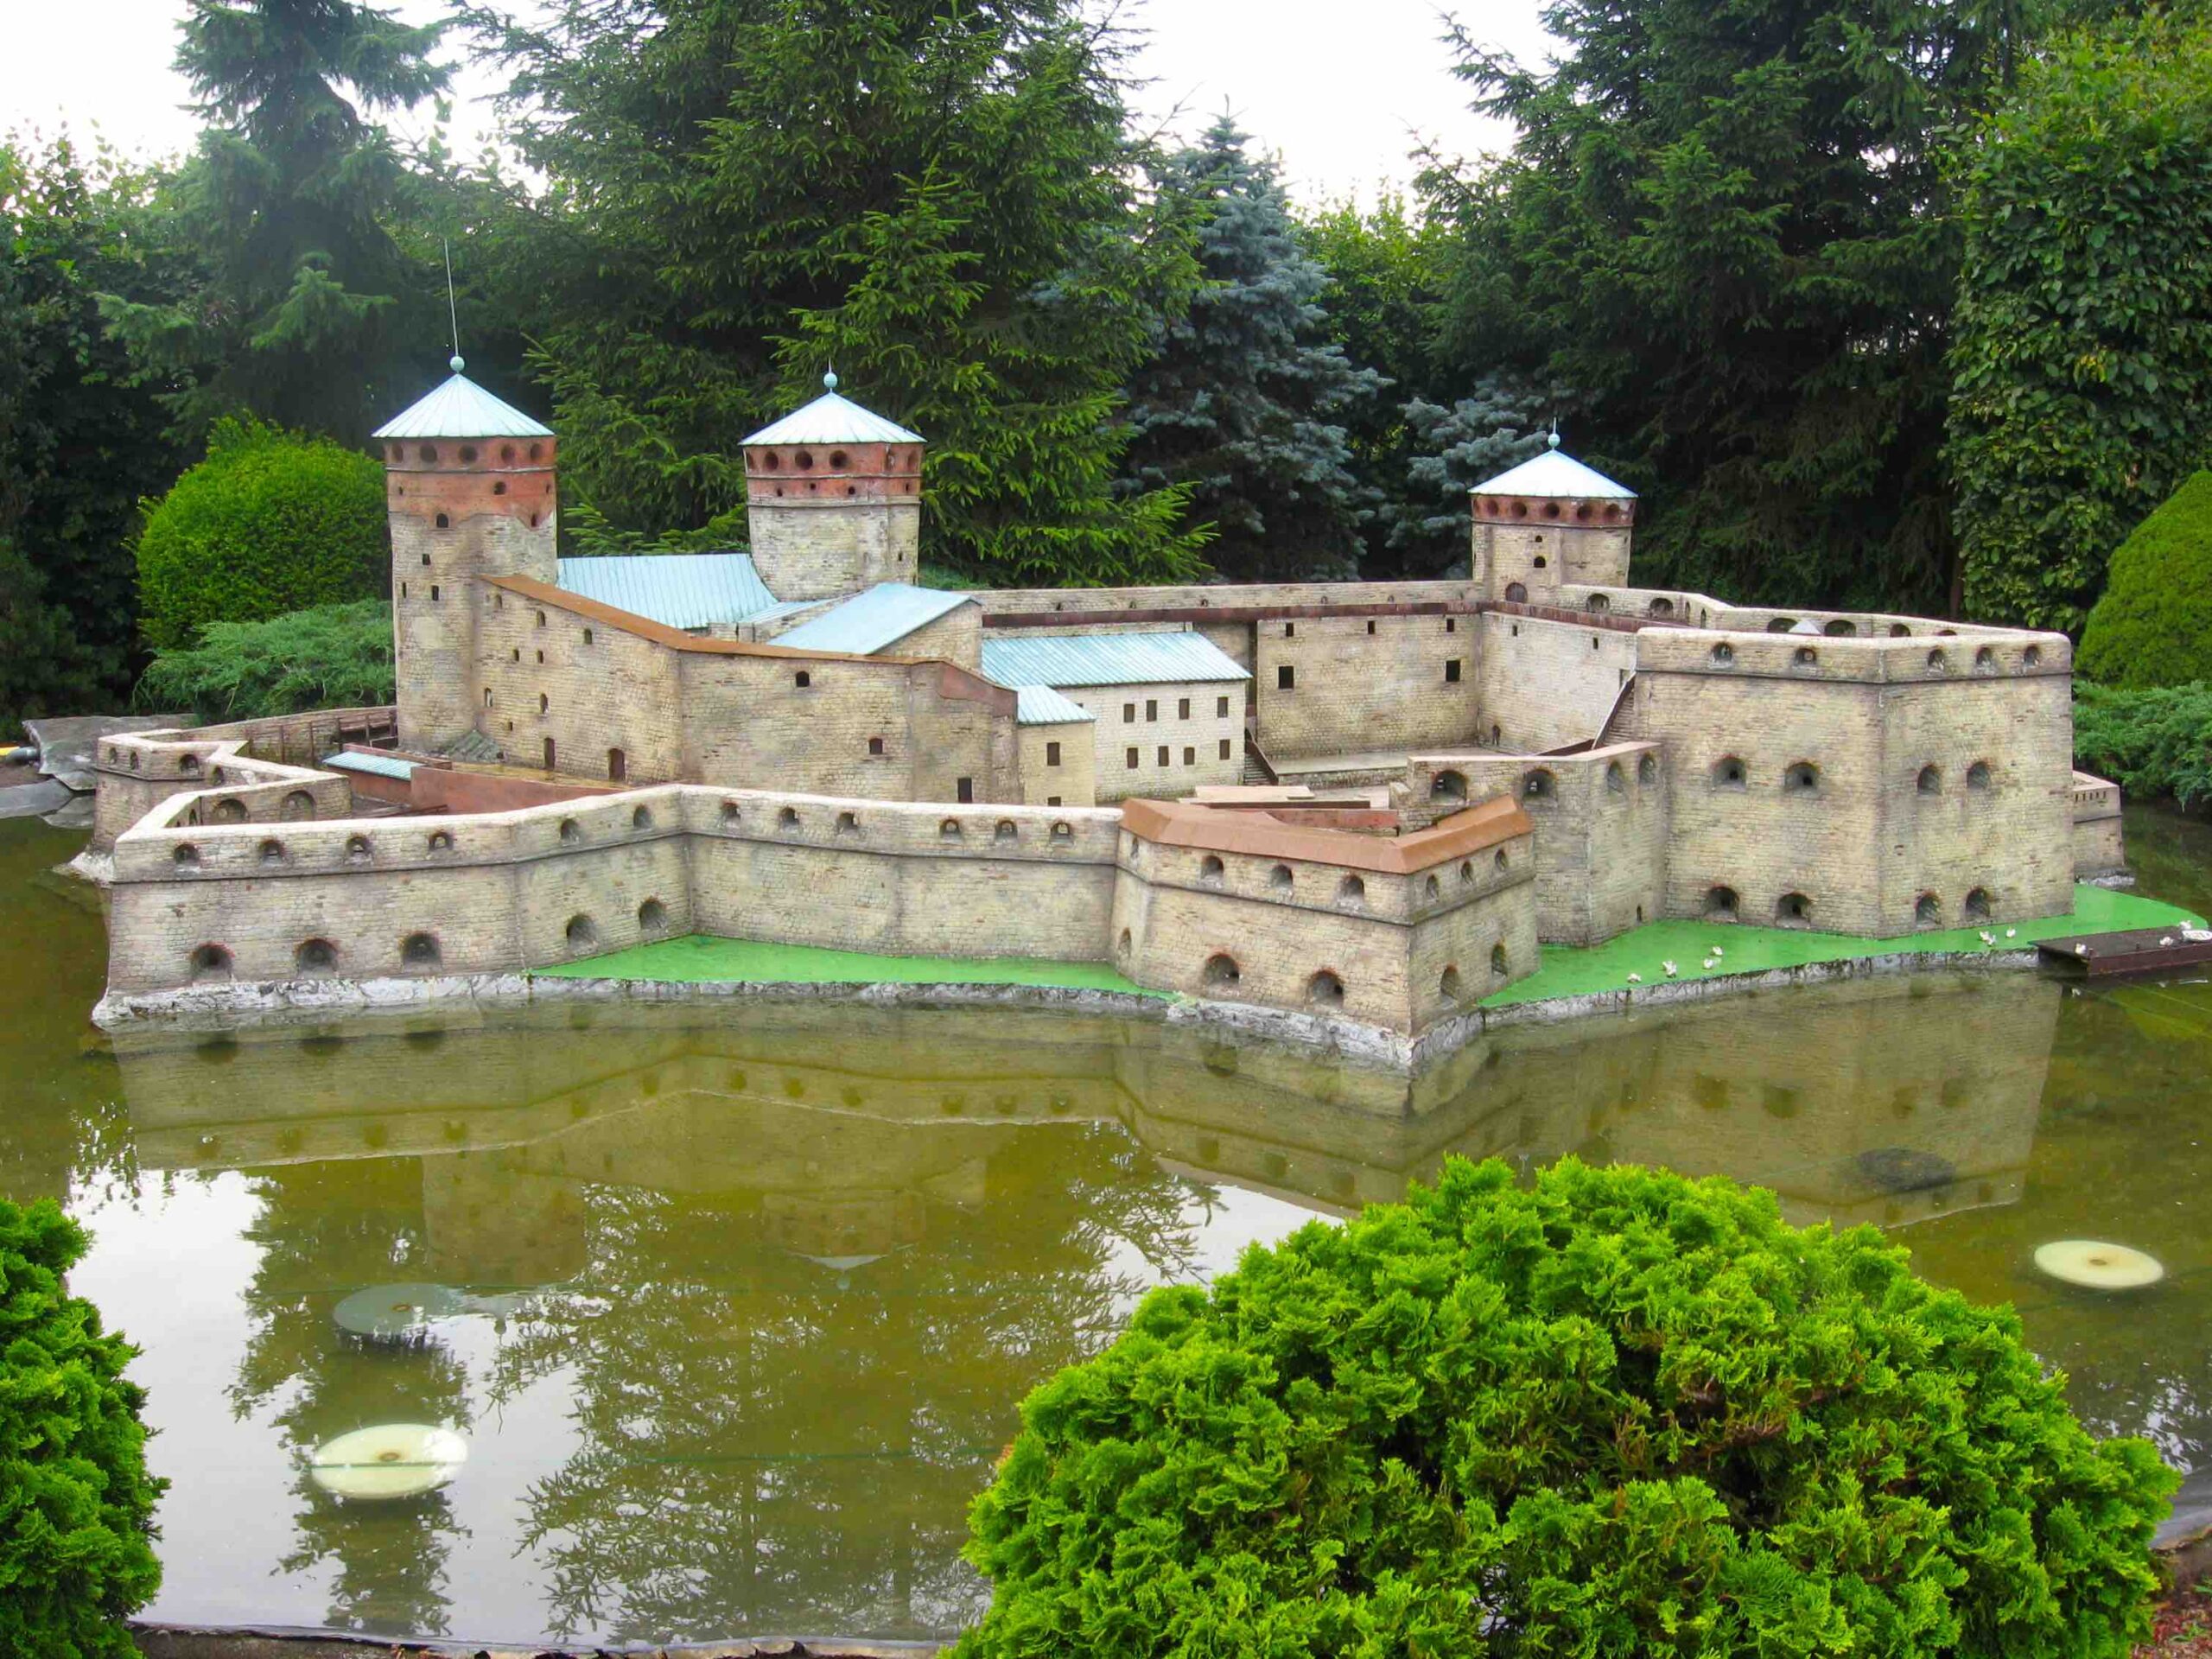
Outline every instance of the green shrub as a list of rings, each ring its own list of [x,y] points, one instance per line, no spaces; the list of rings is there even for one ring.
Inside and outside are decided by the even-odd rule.
[[[391,611],[385,600],[365,600],[314,607],[259,622],[218,622],[205,626],[197,646],[158,653],[142,678],[135,697],[141,708],[189,709],[201,722],[263,717],[326,708],[383,705],[396,697]]]
[[[57,1659],[135,1656],[137,1649],[121,1621],[147,1602],[161,1577],[151,1546],[153,1506],[164,1484],[145,1471],[142,1390],[121,1375],[136,1350],[118,1336],[103,1335],[96,1308],[67,1292],[63,1275],[86,1249],[86,1235],[48,1199],[22,1208],[0,1199],[0,1653]]]
[[[2185,808],[2212,803],[2212,684],[2198,683],[2135,691],[2077,683],[2075,708],[2075,747],[2077,766],[2118,781],[2131,796],[2171,796]]]
[[[2150,1540],[2175,1479],[2145,1441],[2093,1442],[2023,1341],[2016,1317],[1923,1283],[1874,1229],[1790,1228],[1769,1192],[1631,1167],[1593,1169],[1568,1160],[1518,1191],[1505,1165],[1448,1160],[1439,1185],[1340,1226],[1312,1224],[1211,1286],[1154,1291],[1115,1345],[1034,1391],[995,1484],[973,1506],[969,1558],[995,1582],[992,1608],[955,1651],[962,1655],[1397,1655],[2122,1656],[2147,1624]]]
[[[209,622],[258,620],[320,605],[385,593],[389,565],[383,468],[376,460],[336,445],[250,423],[226,421],[217,424],[207,460],[186,472],[159,502],[149,505],[137,550],[142,623],[148,640],[156,650],[188,646]]]
[[[2137,526],[2111,558],[2107,588],[2089,614],[2076,658],[2076,669],[2084,677],[2107,685],[2137,688],[2171,686],[2212,678],[2212,472],[2199,471]]]

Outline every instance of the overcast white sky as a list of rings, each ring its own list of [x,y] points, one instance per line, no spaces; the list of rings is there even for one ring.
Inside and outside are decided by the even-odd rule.
[[[1282,156],[1289,183],[1303,200],[1351,194],[1371,200],[1378,182],[1405,182],[1414,170],[1406,157],[1419,138],[1435,139],[1448,154],[1503,147],[1504,134],[1471,115],[1438,40],[1441,10],[1455,10],[1477,36],[1535,60],[1546,46],[1530,0],[1138,0],[1128,15],[1150,33],[1140,68],[1157,81],[1146,96],[1145,113],[1156,118],[1184,105],[1183,129],[1194,132],[1226,103],[1248,130]],[[184,148],[194,130],[182,84],[170,67],[183,0],[0,0],[7,47],[0,54],[0,128],[98,125],[111,141],[129,150],[165,152]],[[473,151],[491,119],[480,102],[492,83],[482,73],[464,72],[454,136],[457,148]],[[441,16],[443,0],[386,0],[410,19]],[[429,124],[428,107],[397,126],[418,132]]]

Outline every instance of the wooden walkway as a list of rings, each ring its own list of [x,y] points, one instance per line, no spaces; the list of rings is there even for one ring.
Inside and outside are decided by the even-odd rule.
[[[2139,929],[2107,933],[2063,937],[2038,942],[2037,948],[2046,963],[2061,966],[2089,977],[2155,974],[2212,962],[2212,939],[2190,940],[2179,925],[2169,927]]]

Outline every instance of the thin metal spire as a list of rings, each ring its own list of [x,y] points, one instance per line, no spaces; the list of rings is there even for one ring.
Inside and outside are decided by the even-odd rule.
[[[457,374],[463,371],[466,364],[461,353],[458,338],[457,308],[451,262],[449,237],[443,240],[445,265],[448,292],[449,321],[454,353],[448,363],[452,372]]]

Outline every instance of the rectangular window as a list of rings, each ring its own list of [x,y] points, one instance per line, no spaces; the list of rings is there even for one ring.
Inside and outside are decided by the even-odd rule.
[[[1052,796],[1047,798],[1046,804],[1055,806],[1059,806],[1064,803],[1060,796]]]
[[[1145,705],[1145,717],[1147,722],[1155,722],[1158,717],[1158,703],[1156,699],[1147,699]]]
[[[1456,619],[1447,616],[1446,620],[1447,634],[1456,632]]]
[[[1376,624],[1374,620],[1370,619],[1366,621],[1366,632],[1370,635],[1374,635],[1376,632]]]
[[[1230,739],[1222,739],[1219,743],[1219,758],[1224,761],[1232,759],[1232,750]]]
[[[1230,700],[1226,696],[1217,698],[1217,717],[1226,718],[1230,714]]]
[[[973,778],[963,777],[957,779],[957,800],[963,804],[972,804],[975,799]]]
[[[1295,622],[1286,622],[1284,628],[1284,638],[1295,638]]]
[[[1125,723],[1134,723],[1136,716],[1135,712],[1136,705],[1133,702],[1124,703],[1123,716]]]
[[[1179,718],[1186,721],[1192,717],[1192,702],[1189,697],[1179,699]]]
[[[1126,749],[1126,765],[1128,769],[1136,769],[1140,764],[1138,749],[1133,747]]]
[[[1166,746],[1160,746],[1157,751],[1157,765],[1164,768],[1170,764],[1170,749]]]
[[[1278,690],[1294,690],[1295,683],[1295,668],[1290,664],[1282,664],[1278,666]]]
[[[436,584],[433,584],[430,590],[430,598],[433,602],[438,601],[440,598],[440,587]]]
[[[1058,741],[1049,741],[1046,745],[1046,765],[1052,767],[1058,767],[1062,764],[1061,746]]]
[[[1183,764],[1186,766],[1195,766],[1195,747],[1186,746],[1183,751]]]
[[[1446,659],[1445,665],[1445,679],[1446,683],[1456,683],[1461,681],[1462,659]]]

